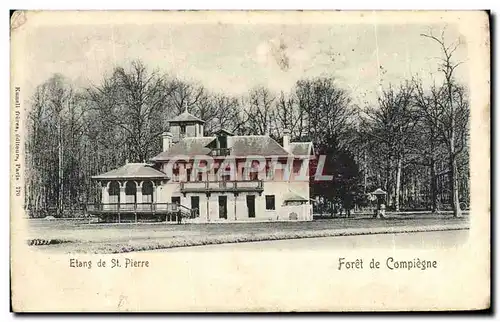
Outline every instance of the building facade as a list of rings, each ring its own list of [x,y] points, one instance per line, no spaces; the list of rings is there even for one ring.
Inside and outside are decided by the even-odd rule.
[[[94,177],[101,189],[101,202],[93,207],[92,212],[100,216],[114,221],[137,220],[144,218],[156,218],[160,220],[173,221],[177,220],[179,215],[186,221],[203,223],[208,222],[225,222],[306,220],[312,220],[312,211],[309,188],[309,162],[315,156],[312,142],[290,142],[290,133],[285,130],[282,145],[267,135],[236,136],[222,128],[211,136],[204,136],[204,121],[186,111],[170,121],[170,132],[162,133],[163,151],[146,163],[128,163],[119,168]]]

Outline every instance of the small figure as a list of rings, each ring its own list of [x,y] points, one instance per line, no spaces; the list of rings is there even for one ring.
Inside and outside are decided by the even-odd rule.
[[[380,206],[380,218],[384,218],[385,216],[385,212],[386,208],[385,204],[382,203]]]
[[[346,218],[352,217],[351,216],[351,211],[353,207],[353,195],[350,193],[349,193],[345,196],[344,201],[344,207],[346,210]]]
[[[385,216],[385,198],[387,193],[381,189],[379,188],[372,193],[372,195],[376,196],[377,200],[376,218],[384,218]]]

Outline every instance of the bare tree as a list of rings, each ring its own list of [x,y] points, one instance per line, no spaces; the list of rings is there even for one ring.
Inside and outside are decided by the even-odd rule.
[[[77,104],[77,94],[69,82],[61,74],[55,74],[45,82],[37,87],[31,101],[32,108],[28,115],[28,131],[29,135],[26,146],[28,152],[27,173],[28,178],[27,189],[27,206],[35,210],[48,207],[55,208],[55,215],[60,216],[64,215],[65,204],[71,204],[71,195],[76,195],[71,184],[70,176],[74,174],[76,168],[72,154],[78,154],[78,145],[75,146],[73,141],[81,130],[80,124],[82,113]]]
[[[335,80],[330,77],[321,77],[311,79],[299,80],[296,85],[295,92],[300,111],[305,114],[299,120],[306,122],[306,137],[313,140],[318,145],[336,145],[341,148],[347,140],[347,130],[351,124],[353,113],[350,96],[346,91],[335,84]]]
[[[48,100],[53,114],[56,119],[57,135],[57,150],[58,162],[57,167],[58,171],[57,180],[58,184],[57,197],[57,213],[61,216],[63,212],[63,206],[65,189],[64,182],[64,154],[63,152],[65,148],[64,143],[64,131],[63,114],[73,103],[74,93],[72,87],[68,85],[66,81],[62,75],[56,75],[50,79],[47,85],[48,87],[49,96]]]
[[[157,71],[149,72],[144,64],[138,60],[131,64],[129,71],[121,67],[115,69],[111,77],[105,79],[101,85],[92,87],[87,90],[88,97],[110,125],[117,126],[124,132],[125,144],[128,148],[128,158],[133,161],[143,161],[152,156],[151,142],[155,142],[165,129],[161,116],[163,111],[168,110],[169,97],[173,92],[177,83],[168,82],[165,76],[160,75]]]
[[[381,153],[381,159],[385,161],[385,168],[387,173],[385,186],[387,190],[394,190],[394,204],[396,212],[400,210],[401,177],[403,168],[406,162],[417,125],[416,116],[413,106],[413,98],[414,86],[409,82],[402,84],[396,89],[391,86],[383,91],[382,95],[378,99],[379,104],[378,108],[370,108],[366,109],[365,113],[367,120],[364,125],[366,134],[371,137],[371,140]],[[396,171],[394,187],[389,185],[390,177],[390,173],[394,167]]]
[[[439,71],[444,75],[444,81],[441,94],[442,99],[437,102],[442,110],[443,109],[443,117],[438,119],[442,124],[442,129],[441,134],[444,138],[449,152],[450,181],[454,216],[459,217],[461,213],[459,195],[459,189],[457,161],[457,157],[462,151],[465,145],[465,141],[467,136],[468,118],[469,114],[467,101],[463,100],[465,94],[463,89],[456,84],[455,75],[455,69],[464,62],[453,62],[453,55],[461,44],[460,39],[450,44],[445,43],[444,30],[439,38],[430,33],[420,35],[432,40],[437,43],[440,47],[442,54],[439,65]]]
[[[26,155],[27,170],[26,173],[27,178],[26,183],[26,204],[29,209],[30,214],[39,212],[41,208],[45,207],[45,199],[43,194],[46,163],[44,150],[47,150],[47,127],[46,125],[49,118],[47,107],[48,103],[48,87],[46,82],[37,86],[31,100],[31,109],[28,114],[27,120],[28,124],[27,128]]]
[[[298,109],[298,116],[297,120],[300,133],[304,129],[302,140],[313,140],[316,152],[326,156],[325,160],[324,173],[333,175],[333,181],[313,181],[311,187],[311,194],[325,197],[331,207],[332,203],[342,202],[347,209],[353,205],[352,193],[356,190],[356,182],[358,178],[358,167],[353,161],[352,153],[347,150],[349,138],[349,134],[352,121],[353,112],[349,93],[337,85],[332,77],[319,77],[315,78],[299,80],[294,89],[295,98]]]
[[[438,121],[443,118],[443,111],[439,104],[442,91],[433,84],[428,92],[424,90],[421,80],[414,80],[415,86],[415,93],[414,97],[415,103],[419,117],[420,133],[422,140],[414,146],[420,157],[417,163],[430,168],[430,186],[431,204],[432,212],[439,211],[437,178],[437,162],[442,159],[444,146],[441,134],[442,128],[442,123]]]
[[[243,124],[240,113],[241,109],[240,102],[238,98],[220,93],[209,96],[209,103],[200,107],[199,112],[199,117],[206,121],[205,127],[205,131],[210,132],[223,128],[231,132],[238,132],[240,128]]]
[[[244,110],[246,128],[245,132],[253,133],[258,135],[273,134],[274,126],[275,109],[274,111],[276,97],[270,90],[261,86],[251,90],[247,99],[248,105],[247,109]]]
[[[194,112],[194,110],[204,99],[206,103],[207,97],[206,89],[201,85],[189,82],[184,81],[179,79],[172,80],[170,85],[172,89],[168,94],[170,99],[170,103],[174,108],[174,115],[177,115],[186,111]]]
[[[306,124],[305,111],[299,107],[298,101],[294,93],[288,94],[288,95],[281,91],[279,96],[277,99],[275,109],[275,126],[278,136],[281,137],[284,129],[290,130],[292,137],[301,138],[305,134]]]

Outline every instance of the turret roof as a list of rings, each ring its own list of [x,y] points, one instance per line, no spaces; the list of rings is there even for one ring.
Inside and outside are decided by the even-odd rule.
[[[171,119],[167,121],[171,123],[186,122],[195,122],[204,123],[206,122],[190,113],[187,110],[172,119]]]

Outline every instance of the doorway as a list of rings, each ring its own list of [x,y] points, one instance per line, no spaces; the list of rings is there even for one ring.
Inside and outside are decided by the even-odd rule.
[[[219,218],[223,219],[227,219],[227,196],[220,196],[218,197],[219,207]]]
[[[249,218],[255,218],[255,196],[253,195],[247,195],[246,198],[248,213]]]
[[[199,196],[191,196],[191,210],[193,215],[195,215],[195,217],[198,217],[199,213],[199,203],[200,199]]]
[[[176,221],[178,208],[176,205],[173,209],[174,213],[169,213],[171,214],[167,215],[167,221]],[[171,197],[171,203],[173,204],[180,205],[181,201],[181,197],[179,196],[175,196]]]

